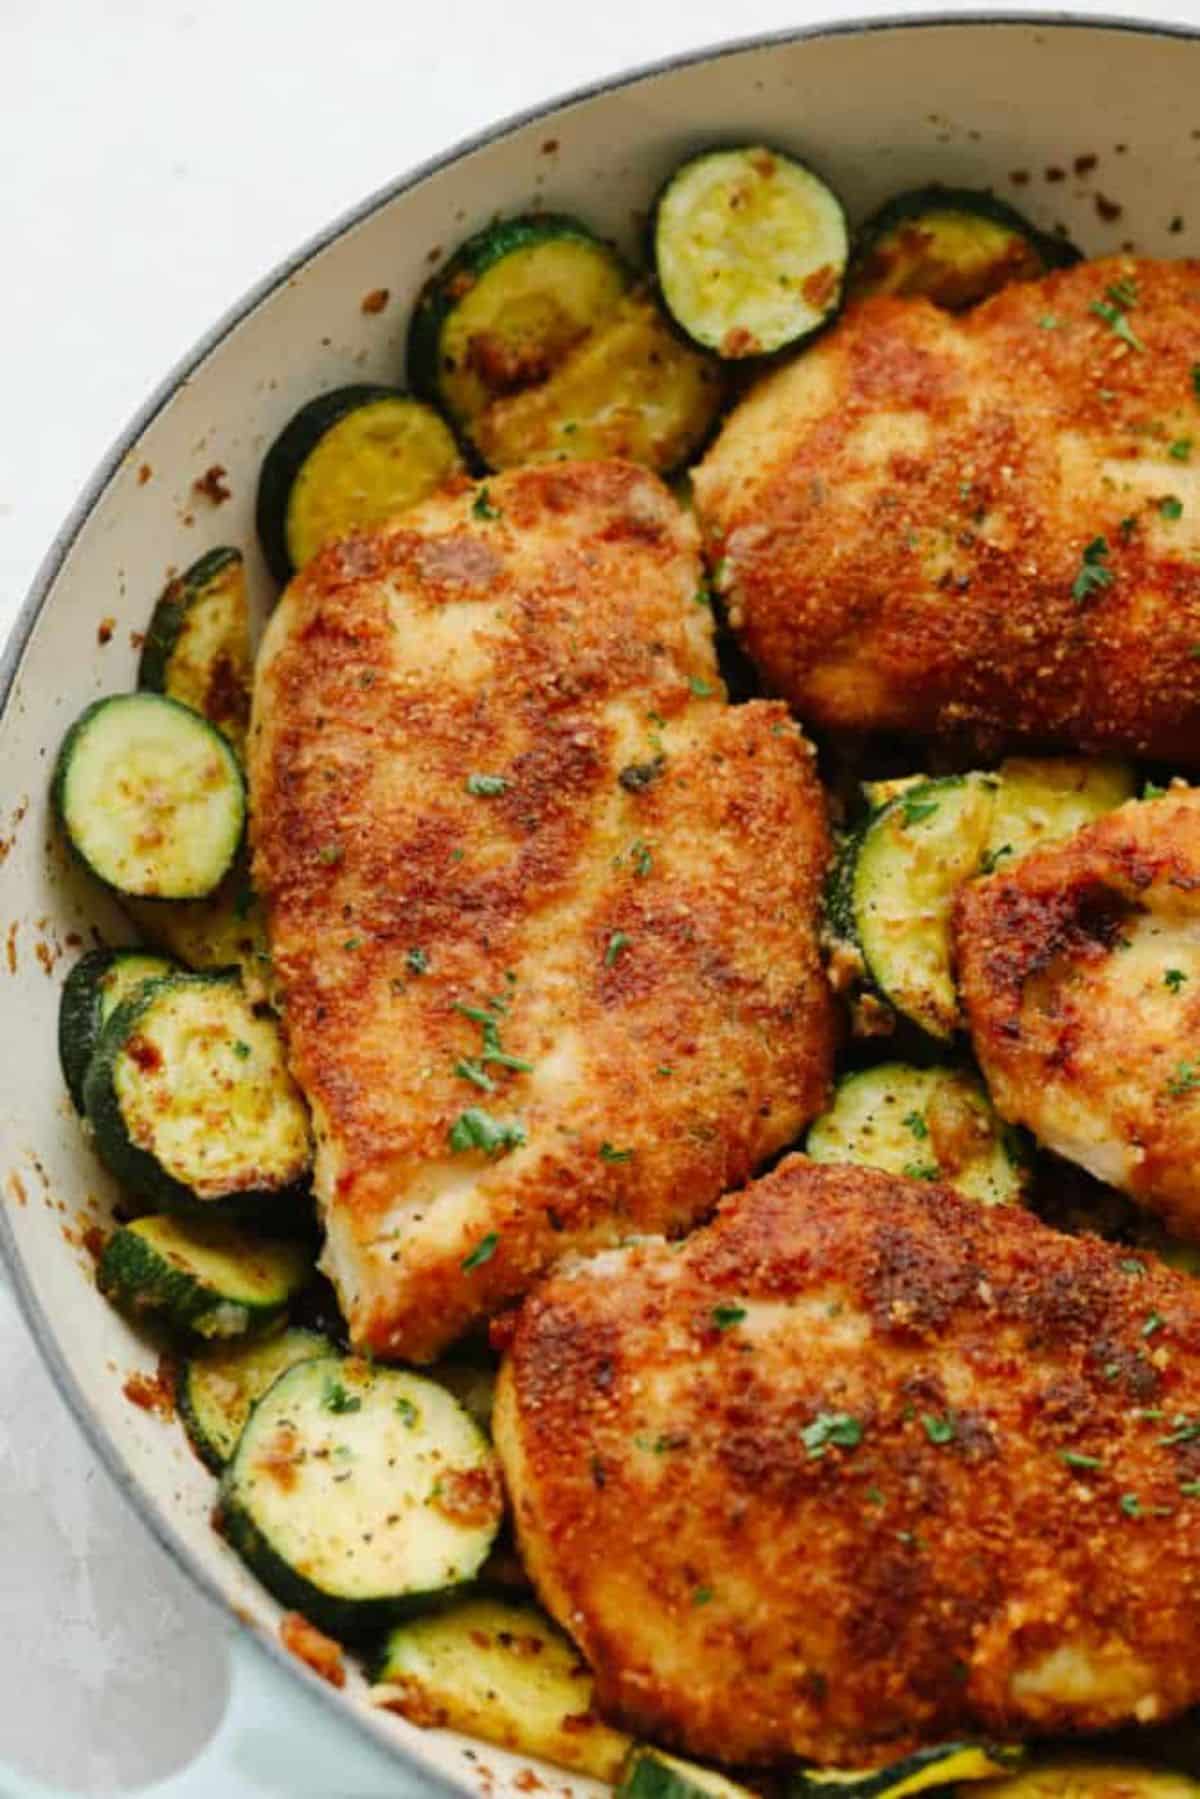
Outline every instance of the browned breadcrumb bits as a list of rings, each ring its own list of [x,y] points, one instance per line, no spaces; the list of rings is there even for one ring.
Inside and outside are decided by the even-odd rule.
[[[1101,193],[1097,193],[1094,198],[1096,211],[1101,220],[1105,222],[1113,222],[1122,215],[1123,207],[1118,203],[1111,200]]]
[[[221,505],[231,497],[231,491],[227,482],[227,472],[223,466],[214,464],[207,469],[204,474],[193,482],[193,490],[199,495],[206,499],[215,507]]]
[[[116,621],[112,615],[106,615],[100,622],[97,629],[97,642],[102,647],[107,645],[111,640],[114,634]]]
[[[152,1376],[135,1370],[123,1383],[122,1392],[131,1403],[168,1421],[174,1417],[175,1408],[174,1399],[177,1368],[171,1358],[162,1355]]]
[[[360,304],[361,310],[364,314],[375,315],[383,312],[388,303],[390,296],[390,290],[383,287],[372,290],[363,296]]]
[[[144,485],[149,482],[152,476],[152,471],[151,466],[147,463],[142,463],[137,472],[137,481],[139,485]]]
[[[285,1615],[279,1626],[280,1639],[287,1650],[335,1688],[343,1688],[346,1676],[342,1647],[319,1630],[300,1614],[293,1612]]]
[[[556,153],[559,148],[559,140],[556,138],[547,138],[541,146],[541,153],[544,155],[551,155]]]

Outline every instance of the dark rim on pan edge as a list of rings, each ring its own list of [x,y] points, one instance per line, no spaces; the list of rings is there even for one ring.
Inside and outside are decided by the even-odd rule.
[[[128,453],[182,384],[235,327],[315,255],[378,210],[459,159],[561,109],[676,70],[751,51],[826,38],[863,35],[890,30],[989,26],[1117,31],[1200,42],[1200,28],[1119,16],[996,11],[911,14],[883,14],[752,35],[668,57],[562,93],[487,126],[372,193],[314,236],[243,295],[169,372],[110,447],[52,541],[0,654],[0,724],[4,718],[25,648],[47,597],[75,541]],[[237,1619],[222,1588],[207,1573],[163,1510],[144,1492],[65,1362],[50,1322],[27,1280],[5,1209],[0,1206],[0,1246],[23,1314],[39,1351],[79,1427],[118,1488],[150,1533],[201,1593],[240,1625],[263,1653],[375,1746],[391,1754],[429,1789],[460,1799],[473,1799],[474,1786],[448,1778],[377,1730],[357,1707],[348,1705],[265,1630]]]

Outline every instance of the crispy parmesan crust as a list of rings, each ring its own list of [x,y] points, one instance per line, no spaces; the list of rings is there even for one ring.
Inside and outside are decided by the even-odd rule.
[[[1019,740],[1200,761],[1200,492],[1200,418],[1192,374],[1200,332],[1200,263],[1111,258],[1013,286],[959,319],[920,299],[877,298],[857,304],[819,345],[762,383],[734,414],[694,477],[697,510],[745,645],[769,681],[814,724],[972,739],[987,746]],[[1088,545],[1104,537],[1111,583],[1093,582],[1082,601],[1071,595]],[[1092,306],[1105,306],[1145,348],[1127,343]],[[1181,499],[1180,517],[1163,517],[1161,500]],[[1111,289],[1137,303],[1114,311]]]
[[[1200,1434],[1178,1429],[1180,1414],[1200,1421],[1200,1305],[1194,1285],[1150,1261],[1142,1274],[1122,1268],[1122,1252],[1095,1239],[1061,1237],[1015,1207],[984,1211],[946,1190],[858,1168],[819,1167],[797,1157],[722,1206],[715,1223],[676,1248],[652,1241],[553,1276],[526,1304],[501,1379],[495,1430],[523,1552],[542,1597],[594,1666],[600,1704],[637,1733],[733,1762],[764,1763],[795,1756],[859,1767],[964,1733],[1055,1734],[1177,1713],[1200,1698],[1200,1502],[1181,1488],[1200,1479]],[[856,1421],[859,1437],[819,1435],[820,1418]]]
[[[628,464],[583,463],[513,472],[477,488],[464,480],[384,529],[321,553],[284,595],[259,662],[251,752],[256,885],[265,900],[295,1075],[313,1106],[318,1143],[315,1181],[328,1232],[326,1256],[358,1347],[423,1360],[529,1286],[563,1252],[607,1245],[639,1230],[683,1231],[797,1133],[824,1102],[832,1058],[833,1020],[816,944],[816,914],[829,841],[810,748],[778,704],[724,705],[700,583],[694,528],[658,480]],[[526,1144],[501,1157],[449,1149],[448,1132],[470,1106],[523,1127]],[[532,1074],[485,1063],[491,1092],[459,1071],[486,1048],[482,1025],[455,1009],[491,1007],[507,1054],[533,1064]],[[471,793],[469,777],[483,774],[493,790]]]
[[[1182,789],[1150,801],[1126,805],[1073,836],[1023,859],[1010,871],[967,885],[958,896],[954,925],[960,992],[977,1055],[1000,1113],[1161,1215],[1181,1237],[1200,1239],[1200,791]]]

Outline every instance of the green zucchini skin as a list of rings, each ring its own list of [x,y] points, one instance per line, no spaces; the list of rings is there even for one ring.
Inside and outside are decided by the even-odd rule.
[[[886,201],[859,229],[849,280],[851,298],[871,290],[872,260],[878,257],[889,236],[933,213],[956,213],[997,226],[1028,246],[1031,254],[1030,276],[1068,267],[1082,260],[1082,253],[1067,239],[1035,227],[1022,213],[990,191],[933,184],[899,194]],[[980,294],[966,300],[939,299],[935,293],[928,296],[956,311],[989,295],[1008,283],[1001,276],[990,286],[985,277]]]
[[[494,1542],[503,1515],[495,1457],[482,1433],[452,1397],[433,1383],[401,1370],[332,1355],[299,1362],[279,1377],[255,1405],[221,1481],[219,1525],[230,1544],[279,1602],[343,1641],[370,1638],[414,1612],[462,1593],[473,1583]],[[421,1569],[423,1527],[444,1536],[446,1514],[426,1528],[422,1513],[435,1506],[446,1481],[461,1473],[476,1482],[470,1514],[449,1519],[454,1559],[444,1541]],[[346,1525],[339,1519],[338,1476],[349,1482]],[[363,1520],[370,1520],[372,1546],[367,1554],[360,1539]],[[378,1587],[363,1571],[379,1565]],[[413,1564],[405,1574],[387,1563]],[[343,1468],[338,1450],[350,1450]]]
[[[136,1141],[125,1114],[119,1090],[122,1060],[128,1055],[138,1062],[130,1046],[144,1038],[161,1003],[168,1005],[180,995],[199,992],[228,997],[230,1015],[248,1038],[264,1027],[253,1022],[236,971],[212,974],[178,973],[145,983],[107,1019],[84,1081],[85,1108],[99,1154],[114,1176],[138,1197],[155,1206],[197,1217],[219,1215],[278,1224],[279,1219],[303,1223],[302,1184],[309,1163],[290,1165],[275,1186],[231,1183],[227,1191],[201,1196],[194,1187],[175,1176],[151,1149]],[[153,1066],[147,1061],[147,1079],[161,1064],[161,1056]],[[257,1159],[252,1158],[254,1173],[261,1173]]]
[[[397,390],[378,384],[349,384],[312,399],[295,414],[270,446],[262,463],[256,497],[256,531],[269,570],[276,580],[285,585],[295,572],[287,544],[287,518],[290,495],[302,467],[322,436],[349,413],[372,401],[396,397]]]
[[[175,965],[168,959],[135,949],[96,949],[85,954],[73,965],[63,985],[58,1018],[58,1044],[61,1069],[76,1112],[84,1113],[84,1080],[105,1020],[115,1008],[121,988],[174,972]]]
[[[242,755],[250,708],[251,646],[242,554],[236,548],[221,546],[207,552],[179,576],[169,582],[154,607],[141,652],[138,671],[138,688],[165,694],[193,707],[226,735]],[[182,667],[175,660],[182,650],[185,664],[188,627],[203,607],[227,583],[233,583],[233,611],[219,642],[210,645],[202,666]]]
[[[752,1791],[715,1770],[695,1764],[647,1745],[638,1745],[631,1751],[616,1789],[617,1799],[755,1799]]]
[[[407,379],[413,392],[447,414],[461,433],[471,422],[448,405],[442,378],[442,341],[445,328],[464,292],[513,253],[557,240],[573,240],[607,254],[626,286],[632,278],[614,249],[580,220],[564,213],[546,212],[506,218],[485,226],[460,245],[444,265],[428,278],[419,295],[411,319],[407,347]]]
[[[651,212],[648,237],[650,254],[664,308],[679,332],[688,341],[729,361],[763,362],[804,347],[831,325],[843,306],[851,240],[844,210],[838,196],[806,163],[774,146],[761,145],[710,147],[677,168],[660,189]],[[823,215],[804,259],[811,292],[806,294],[797,268],[785,279],[766,242],[745,264],[745,278],[755,291],[742,293],[733,309],[720,293],[711,306],[688,286],[687,264],[699,270],[705,258],[700,248],[686,253],[687,189],[719,164],[730,178],[740,161],[747,180],[771,181],[782,170],[787,180],[808,190],[807,201],[793,224],[812,223],[815,202]],[[731,259],[726,255],[711,259],[709,298],[713,299],[713,283],[727,276]],[[791,286],[790,318],[772,314],[771,300],[780,309],[779,286]]]
[[[791,1799],[862,1799],[902,1799],[930,1789],[952,1787],[957,1782],[993,1779],[1021,1768],[1028,1752],[1020,1745],[995,1745],[976,1742],[956,1742],[915,1751],[884,1768],[859,1772],[814,1768],[794,1770],[789,1783]]]
[[[236,1338],[271,1327],[284,1315],[288,1302],[309,1280],[312,1265],[298,1245],[254,1238],[225,1223],[207,1219],[189,1223],[170,1217],[150,1216],[118,1229],[106,1244],[97,1269],[98,1289],[119,1309],[135,1317],[155,1315],[181,1335],[204,1341]]]
[[[332,1353],[333,1347],[327,1338],[315,1331],[296,1327],[266,1338],[226,1347],[210,1347],[181,1361],[177,1370],[175,1404],[191,1445],[201,1461],[219,1476],[233,1454],[252,1407],[280,1375],[297,1362]]]
[[[68,730],[59,749],[51,784],[51,805],[74,856],[97,880],[119,895],[157,901],[202,898],[216,889],[235,861],[245,834],[247,803],[245,784],[239,761],[226,736],[195,711],[164,694],[145,691],[105,696],[91,703]],[[176,735],[182,764],[199,756],[201,745],[219,758],[222,776],[220,796],[227,817],[203,854],[203,868],[198,861],[182,873],[170,867],[172,849],[180,856],[195,834],[178,816],[174,821],[175,842],[160,853],[157,865],[148,857],[136,879],[115,870],[114,853],[99,854],[84,804],[82,815],[76,810],[75,791],[82,763],[103,753],[108,785],[117,766],[110,749],[96,749],[96,739],[125,720],[128,731],[135,730],[138,713],[147,718],[155,708],[157,728]]]

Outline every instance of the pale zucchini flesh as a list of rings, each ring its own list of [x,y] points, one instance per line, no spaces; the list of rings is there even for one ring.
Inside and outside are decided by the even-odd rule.
[[[498,1471],[490,1446],[476,1424],[444,1389],[423,1377],[347,1357],[331,1356],[300,1362],[281,1376],[257,1402],[221,1482],[221,1519],[228,1540],[278,1600],[336,1636],[356,1637],[381,1628],[474,1580],[486,1559],[501,1523],[502,1505]]]
[[[155,1314],[172,1327],[206,1339],[230,1339],[270,1325],[281,1317],[288,1303],[311,1279],[312,1260],[299,1243],[261,1239],[222,1221],[149,1215],[117,1230],[106,1245],[98,1267],[98,1286],[113,1303],[133,1315]]]
[[[143,939],[173,954],[184,966],[200,973],[232,969],[239,970],[245,990],[252,1004],[275,1002],[275,984],[262,905],[251,885],[247,854],[243,851],[217,889],[206,898],[190,901],[156,902],[125,899],[124,907]]]
[[[115,1176],[150,1203],[194,1209],[230,1200],[252,1201],[293,1188],[306,1175],[312,1155],[307,1109],[288,1071],[277,1023],[255,1012],[235,975],[178,974],[145,987],[114,1012],[104,1028],[85,1081],[85,1103],[99,1152]]]
[[[244,563],[239,550],[225,547],[210,552],[169,583],[155,606],[142,648],[138,677],[139,688],[164,693],[201,714],[222,731],[242,757],[250,708],[251,668],[250,622]]]
[[[146,982],[174,972],[175,965],[165,958],[139,950],[101,949],[89,952],[76,962],[67,976],[60,999],[58,1031],[60,1062],[68,1089],[78,1112],[84,1111],[84,1083],[90,1062],[104,1025],[113,1010]]]
[[[1022,1143],[997,1115],[981,1082],[967,1070],[945,1066],[920,1067],[891,1062],[847,1075],[837,1086],[830,1109],[811,1125],[805,1148],[809,1158],[820,1162],[860,1164],[915,1179],[944,1182],[983,1205],[1020,1201],[1029,1185],[1032,1165]]]
[[[253,1405],[281,1374],[298,1362],[333,1352],[329,1340],[317,1332],[293,1327],[253,1341],[210,1347],[187,1358],[179,1366],[176,1389],[176,1406],[189,1438],[201,1461],[218,1474],[233,1455]]]
[[[765,145],[710,151],[685,164],[669,181],[658,202],[653,230],[655,264],[664,302],[675,321],[693,341],[729,360],[768,354],[798,343],[819,329],[838,311],[849,249],[843,208],[828,187],[803,165]]]
[[[1067,837],[1133,797],[1136,789],[1132,766],[1119,760],[1013,757],[1001,763],[985,860],[989,867],[1007,867],[1041,845]]]
[[[572,349],[544,382],[510,396],[497,397],[479,416],[472,435],[488,466],[499,469],[552,460],[621,458],[667,473],[692,457],[708,434],[724,396],[720,366],[697,349],[680,341],[649,297],[631,295]]]
[[[1021,1746],[995,1745],[977,1742],[954,1742],[916,1751],[883,1768],[857,1771],[810,1767],[797,1770],[790,1779],[792,1799],[818,1799],[819,1795],[848,1799],[906,1799],[923,1792],[956,1787],[958,1783],[990,1782],[1022,1765],[1026,1752]],[[980,1796],[994,1792],[991,1784],[979,1787]],[[1007,1780],[994,1790],[1007,1792]]]
[[[161,693],[141,692],[100,699],[87,709],[66,736],[59,753],[53,783],[53,800],[69,841],[78,857],[100,880],[121,894],[162,900],[204,897],[216,888],[233,863],[242,839],[246,815],[245,788],[238,760],[227,738],[198,714]]]
[[[1177,1770],[1155,1769],[1123,1760],[1071,1756],[1042,1760],[1004,1780],[998,1780],[981,1789],[980,1799],[1200,1799],[1200,1782]]]
[[[594,1712],[592,1675],[573,1644],[534,1606],[478,1597],[399,1625],[389,1635],[375,1670],[374,1702],[397,1711],[417,1725],[451,1728],[513,1752],[610,1782],[616,1779],[631,1745],[629,1737],[604,1723]]]

